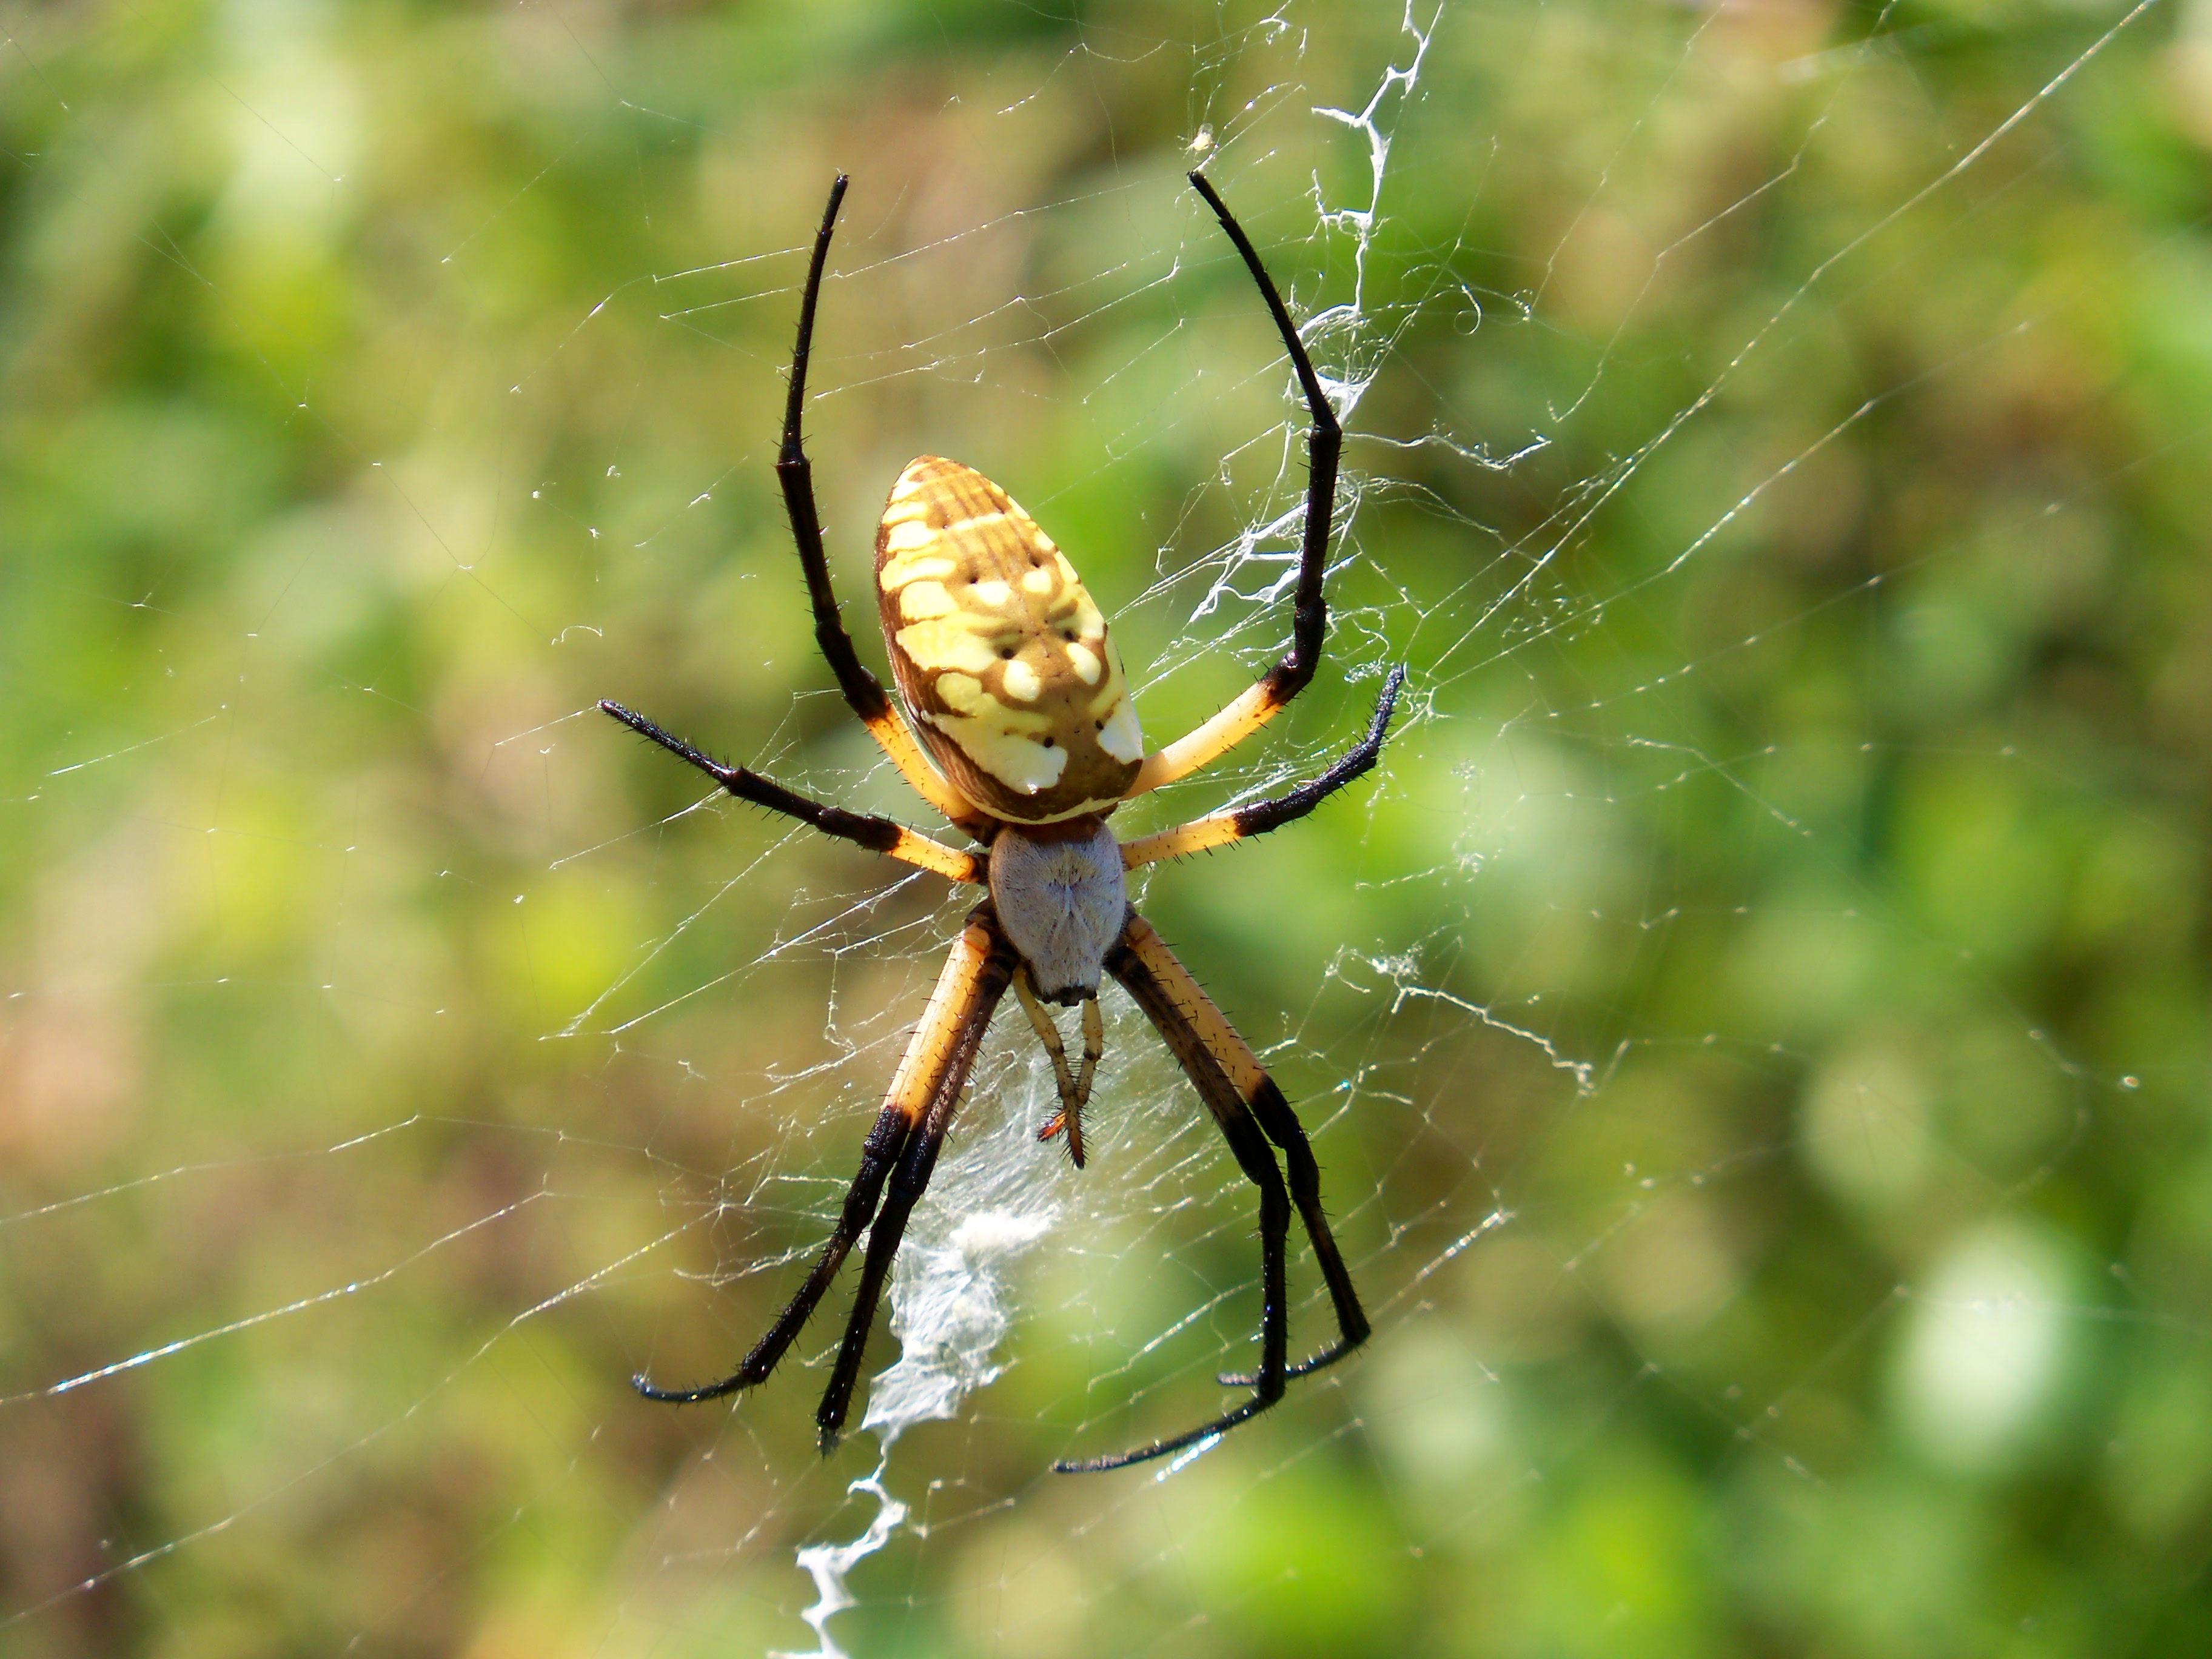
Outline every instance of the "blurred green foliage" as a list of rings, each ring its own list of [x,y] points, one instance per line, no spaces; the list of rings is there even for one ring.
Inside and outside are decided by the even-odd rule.
[[[1252,1316],[1249,1197],[1196,1127],[1073,1179],[1044,1152],[1007,1178],[1061,1182],[1073,1211],[1018,1278],[1006,1376],[899,1446],[887,1484],[916,1509],[830,1629],[854,1654],[2157,1656],[2212,1650],[2212,1146],[2206,1134],[2205,829],[2212,724],[2212,13],[2081,3],[1448,6],[1393,135],[1372,247],[1314,214],[1368,199],[1366,141],[1311,106],[1359,109],[1414,48],[1392,5],[638,4],[112,3],[10,9],[0,63],[0,1652],[18,1655],[751,1653],[804,1644],[797,1545],[860,1531],[867,1437],[819,1463],[801,1360],[735,1413],[649,1408],[623,1379],[714,1374],[764,1324],[834,1201],[947,932],[955,901],[733,808],[684,817],[696,782],[580,712],[610,694],[793,782],[919,822],[826,690],[769,471],[802,245],[836,167],[855,175],[824,310],[811,443],[848,604],[884,487],[913,453],[959,455],[1021,495],[1110,600],[1157,743],[1231,696],[1283,637],[1250,570],[1211,609],[1215,550],[1297,499],[1267,320],[1179,179],[1194,139],[1304,313],[1359,306],[1316,341],[1326,368],[1370,370],[1346,457],[1356,489],[1329,670],[1258,752],[1128,816],[1142,828],[1309,766],[1356,730],[1384,661],[1410,660],[1417,702],[1376,783],[1269,843],[1156,877],[1142,901],[1305,1103],[1378,1339],[1167,1482],[1055,1480],[1043,1466],[1195,1420]],[[1194,1115],[1135,1021],[1115,1028],[1129,1112]]]

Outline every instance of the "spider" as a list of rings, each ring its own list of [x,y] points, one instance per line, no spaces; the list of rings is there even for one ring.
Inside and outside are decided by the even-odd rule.
[[[1242,257],[1277,326],[1310,410],[1310,478],[1290,652],[1243,696],[1176,743],[1147,755],[1108,625],[1066,556],[1000,486],[964,465],[930,455],[915,459],[893,486],[877,536],[876,579],[886,647],[911,726],[856,654],[833,592],[801,428],[809,356],[823,270],[848,179],[836,178],[817,235],[803,295],[776,471],[811,603],[817,641],[848,705],[916,793],[986,850],[962,851],[883,817],[809,799],[742,767],[726,766],[623,706],[602,701],[600,709],[705,773],[732,795],[988,894],[969,915],[895,1076],[832,1234],[803,1285],[733,1374],[705,1387],[670,1390],[634,1376],[640,1395],[675,1404],[709,1401],[763,1382],[783,1358],[864,1231],[869,1235],[856,1299],[816,1419],[826,1455],[842,1431],[881,1292],[913,1207],[925,1190],[996,1006],[1011,986],[1053,1063],[1059,1108],[1037,1138],[1063,1134],[1075,1167],[1085,1164],[1082,1119],[1103,1043],[1098,987],[1109,973],[1151,1019],[1217,1121],[1244,1175],[1260,1189],[1262,1316],[1258,1370],[1219,1379],[1250,1396],[1200,1426],[1117,1455],[1054,1464],[1060,1473],[1103,1472],[1168,1455],[1219,1436],[1282,1399],[1287,1381],[1333,1364],[1367,1339],[1370,1328],[1324,1216],[1316,1163],[1297,1116],[1256,1056],[1127,896],[1126,871],[1265,833],[1302,817],[1376,763],[1406,672],[1391,671],[1363,740],[1316,778],[1285,793],[1124,842],[1104,823],[1118,805],[1209,764],[1266,725],[1313,678],[1327,628],[1323,584],[1342,430],[1279,295],[1249,240],[1207,178],[1188,175]],[[1334,1306],[1339,1339],[1310,1358],[1288,1362],[1285,1248],[1292,1206],[1307,1231]],[[1074,1067],[1047,1004],[1079,1007],[1084,1050]]]

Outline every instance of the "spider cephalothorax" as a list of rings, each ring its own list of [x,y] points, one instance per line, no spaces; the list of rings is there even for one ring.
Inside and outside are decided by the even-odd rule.
[[[1369,1327],[1321,1207],[1318,1169],[1297,1117],[1251,1050],[1127,897],[1126,870],[1260,835],[1298,817],[1376,763],[1404,673],[1390,672],[1364,740],[1319,777],[1285,793],[1123,843],[1104,821],[1119,803],[1206,766],[1269,721],[1313,677],[1327,627],[1322,589],[1341,430],[1287,311],[1253,247],[1207,179],[1191,174],[1267,301],[1310,412],[1310,479],[1291,651],[1245,694],[1178,742],[1148,756],[1106,620],[1068,559],[1001,488],[970,467],[932,455],[910,462],[892,489],[877,537],[876,586],[887,648],[911,728],[854,652],[833,593],[801,432],[806,368],[823,268],[847,179],[837,179],[817,236],[803,301],[777,470],[811,601],[817,641],[850,706],[915,791],[987,850],[964,853],[884,818],[810,800],[742,768],[725,766],[616,702],[600,708],[706,772],[732,793],[905,862],[989,890],[969,915],[896,1073],[829,1244],[784,1313],[732,1376],[705,1388],[672,1392],[633,1379],[647,1397],[684,1403],[717,1397],[763,1381],[796,1337],[863,1231],[869,1235],[856,1302],[817,1417],[825,1450],[842,1431],[876,1307],[912,1207],[925,1188],[996,1006],[1012,986],[1054,1064],[1060,1107],[1039,1138],[1064,1135],[1076,1166],[1085,1164],[1082,1120],[1103,1041],[1097,994],[1109,973],[1145,1012],[1182,1066],[1261,1198],[1261,1362],[1254,1374],[1222,1379],[1251,1396],[1201,1426],[1119,1455],[1055,1466],[1064,1472],[1106,1470],[1170,1454],[1220,1434],[1279,1400],[1288,1378],[1329,1364],[1366,1339]],[[1340,1327],[1338,1341],[1296,1365],[1287,1361],[1286,1240],[1293,1206],[1310,1236]],[[1085,1047],[1075,1067],[1046,1004],[1079,1006]]]

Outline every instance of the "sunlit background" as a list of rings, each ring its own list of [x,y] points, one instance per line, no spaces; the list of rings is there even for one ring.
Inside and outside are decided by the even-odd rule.
[[[747,1655],[817,1650],[817,1575],[852,1598],[821,1626],[851,1655],[2110,1656],[2212,1652],[2212,1141],[2206,1134],[2205,823],[2212,774],[2212,6],[2188,3],[12,3],[0,56],[0,1654]],[[1030,1138],[1050,1092],[1019,1017],[1002,1014],[901,1284],[973,1290],[964,1387],[890,1449],[860,1432],[825,1462],[811,1429],[851,1274],[770,1384],[733,1406],[651,1406],[626,1381],[719,1376],[767,1324],[825,1229],[963,901],[728,802],[591,711],[609,696],[788,782],[936,830],[848,718],[817,655],[770,468],[805,247],[835,172],[854,177],[823,299],[810,442],[848,617],[877,665],[867,553],[885,489],[916,453],[968,460],[1036,513],[1111,610],[1155,744],[1211,714],[1279,653],[1304,464],[1288,373],[1255,294],[1182,173],[1202,162],[1245,219],[1349,410],[1334,635],[1316,686],[1260,744],[1116,822],[1141,830],[1309,775],[1358,733],[1388,665],[1411,665],[1407,714],[1377,774],[1271,841],[1152,873],[1138,897],[1302,1103],[1375,1340],[1187,1468],[1076,1480],[1046,1473],[1218,1412],[1258,1318],[1253,1195],[1139,1018],[1116,1000],[1086,1172]],[[1292,1257],[1294,1348],[1328,1333],[1310,1255]],[[902,1356],[887,1310],[866,1371]]]

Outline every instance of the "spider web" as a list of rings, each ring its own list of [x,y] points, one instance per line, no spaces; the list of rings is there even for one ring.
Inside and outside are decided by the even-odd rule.
[[[2212,141],[2212,25],[2153,4],[2021,12],[1436,5],[836,11],[805,35],[755,21],[534,7],[435,21],[236,3],[157,35],[124,14],[17,15],[9,24],[11,510],[9,976],[0,1079],[0,1619],[9,1650],[1155,1653],[2167,1650],[2197,1624],[2211,1474],[2197,1293],[2196,823],[2181,769],[2203,684],[2182,653],[2207,430],[2201,143]],[[1114,990],[1084,1172],[1034,1139],[1054,1087],[1024,1021],[1002,1014],[897,1264],[844,1447],[817,1457],[810,1419],[845,1317],[850,1271],[770,1382],[734,1403],[672,1412],[622,1386],[720,1376],[763,1329],[817,1249],[968,895],[710,798],[592,712],[606,695],[806,792],[933,827],[826,688],[769,469],[805,240],[835,167],[854,175],[823,299],[808,441],[849,621],[875,660],[863,556],[885,485],[913,453],[951,453],[1000,479],[1073,555],[1110,615],[1155,746],[1210,714],[1284,649],[1304,482],[1301,405],[1256,295],[1182,173],[1204,165],[1275,271],[1348,432],[1322,676],[1260,740],[1115,820],[1127,836],[1310,778],[1356,737],[1392,664],[1413,675],[1382,767],[1305,822],[1247,848],[1143,872],[1134,895],[1259,1049],[1313,1133],[1333,1220],[1376,1329],[1367,1350],[1216,1444],[1109,1478],[1045,1472],[1206,1420],[1257,1333],[1255,1197],[1144,1019]],[[1292,1347],[1329,1334],[1318,1273],[1293,1249]]]

